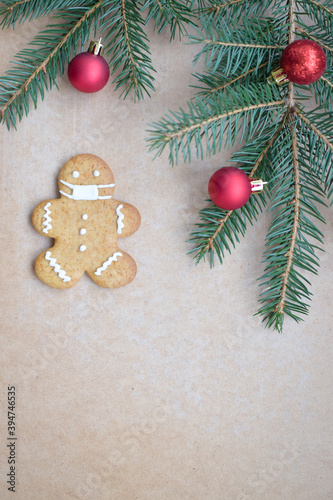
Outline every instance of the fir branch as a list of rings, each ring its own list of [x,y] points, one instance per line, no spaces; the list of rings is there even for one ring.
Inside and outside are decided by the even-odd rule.
[[[247,17],[260,17],[267,8],[267,2],[255,0],[232,0],[228,2],[222,1],[211,0],[207,1],[199,2],[199,13],[209,18],[214,18],[218,20],[223,18],[226,19],[230,19],[237,15],[238,19],[244,15]]]
[[[244,0],[231,0],[228,2],[224,2],[224,3],[217,5],[215,2],[214,5],[208,10],[216,12],[220,12],[221,10],[231,6],[232,5],[237,4],[244,3]]]
[[[326,43],[320,38],[318,33],[317,32],[317,36],[314,36],[309,28],[307,30],[300,27],[298,27],[297,30],[298,33],[304,37],[302,38],[310,39],[314,41],[318,44],[324,49],[332,53],[333,53],[333,48]]]
[[[299,109],[295,109],[295,112],[300,119],[305,123],[307,124],[309,128],[313,130],[318,136],[326,145],[329,148],[333,151],[333,144],[332,140],[319,129],[315,124],[315,123],[305,116]],[[331,120],[333,116],[333,113],[331,113]]]
[[[198,61],[200,57],[204,55],[206,65],[214,71],[218,70],[230,75],[236,74],[240,66],[246,71],[254,67],[258,68],[266,59],[270,60],[275,57],[276,52],[286,47],[280,43],[280,36],[276,31],[271,29],[270,21],[258,19],[242,19],[241,24],[233,20],[227,23],[223,18],[218,24],[213,20],[208,21],[204,19],[202,21],[204,33],[200,33],[189,37],[192,44],[203,44],[203,47],[199,54],[195,57],[194,62]]]
[[[303,271],[317,274],[318,259],[315,253],[320,247],[313,242],[317,240],[321,245],[324,237],[314,222],[325,222],[316,205],[322,204],[323,190],[306,163],[300,158],[297,134],[297,122],[292,122],[285,128],[283,141],[286,145],[290,143],[287,147],[289,154],[285,155],[273,180],[276,186],[274,194],[271,199],[272,204],[271,208],[275,213],[266,240],[267,250],[264,255],[266,266],[261,285],[264,289],[260,296],[261,307],[257,314],[263,315],[267,326],[272,326],[278,330],[282,330],[284,316],[288,315],[298,322],[302,319],[300,315],[307,314],[309,305],[304,301],[312,296],[308,288],[309,282]]]
[[[260,2],[263,10],[273,4],[271,11],[273,18],[249,18],[243,10],[244,5],[254,6],[254,1],[227,1],[200,0],[199,10],[204,16],[202,34],[191,38],[192,43],[200,43],[204,46],[194,61],[204,54],[206,63],[205,73],[196,75],[202,87],[197,87],[203,98],[195,97],[186,110],[171,112],[154,125],[150,141],[152,149],[156,149],[159,155],[168,144],[170,151],[169,158],[171,164],[177,163],[180,152],[185,160],[191,160],[191,148],[195,149],[198,157],[209,156],[220,151],[223,137],[227,147],[234,143],[236,137],[246,145],[231,158],[251,177],[257,174],[271,182],[260,196],[251,196],[249,202],[239,210],[225,211],[211,204],[199,212],[200,221],[190,236],[196,263],[208,256],[212,267],[216,254],[221,264],[225,255],[245,233],[248,221],[252,224],[266,203],[265,195],[270,198],[273,218],[266,240],[267,249],[264,254],[265,270],[262,282],[264,289],[259,298],[261,305],[259,312],[268,326],[281,330],[286,314],[298,322],[307,313],[311,294],[306,273],[316,273],[318,264],[317,252],[324,237],[316,225],[325,222],[317,207],[323,203],[323,195],[333,196],[333,84],[331,34],[330,26],[332,14],[328,0],[303,0],[279,0]],[[281,49],[298,37],[313,39],[327,51],[328,67],[323,77],[305,90],[313,89],[320,106],[311,112],[305,111],[302,102],[309,98],[302,88],[291,83],[279,90],[275,86],[270,100],[259,96],[266,86],[261,81],[266,78],[262,69],[266,67],[268,72],[281,56]],[[315,23],[308,26],[307,12]],[[259,109],[266,109],[264,114],[259,113]],[[244,134],[244,124],[249,126]],[[307,8],[301,9],[306,2]]]
[[[294,179],[294,198],[291,203],[293,204],[293,213],[294,211],[292,229],[291,233],[289,249],[286,255],[287,259],[284,272],[282,273],[281,277],[283,277],[280,295],[275,311],[279,315],[283,315],[284,313],[286,302],[286,297],[289,286],[290,273],[294,260],[296,241],[298,231],[299,223],[300,199],[300,180],[299,165],[297,139],[295,128],[295,124],[293,124],[292,137],[292,152]]]
[[[301,7],[303,11],[301,16],[307,15],[311,19],[319,26],[328,31],[328,33],[332,33],[333,29],[333,15],[332,4],[331,0],[327,0],[321,3],[315,0],[298,0]]]
[[[320,107],[326,111],[333,111],[333,73],[326,71],[325,73],[326,77],[322,76],[319,81],[312,83],[312,88],[315,99],[317,103]]]
[[[136,65],[133,54],[134,50],[132,47],[130,40],[130,36],[129,32],[130,28],[128,23],[126,9],[125,0],[121,0],[121,10],[123,21],[124,30],[125,36],[125,41],[130,62],[130,68],[131,66],[130,72],[132,75],[134,87],[137,89],[138,85],[138,80],[136,72]]]
[[[0,19],[2,27],[15,26],[15,22],[25,22],[51,13],[53,18],[61,18],[59,25],[50,25],[31,42],[28,48],[17,54],[13,68],[8,71],[4,77],[0,77],[0,122],[6,122],[8,129],[11,124],[16,128],[16,121],[21,120],[24,114],[28,114],[30,98],[36,108],[39,95],[43,100],[46,90],[56,84],[56,77],[63,75],[65,66],[69,61],[71,49],[75,55],[79,41],[83,45],[89,35],[92,23],[96,34],[98,25],[105,38],[106,54],[110,56],[110,65],[115,76],[116,89],[123,87],[122,95],[126,97],[132,88],[136,99],[140,99],[154,89],[153,83],[155,71],[151,63],[148,37],[144,31],[145,21],[142,16],[141,9],[149,9],[148,17],[153,16],[160,31],[170,23],[172,39],[178,29],[180,33],[185,33],[187,24],[194,25],[194,15],[188,6],[192,1],[180,2],[176,0],[81,0],[47,0],[43,2],[35,0],[16,1],[12,0],[5,0],[0,8]],[[154,8],[158,5],[158,11]]]
[[[252,196],[248,204],[239,210],[225,211],[213,205],[200,211],[199,216],[203,222],[196,225],[200,228],[191,232],[191,237],[188,241],[195,245],[189,253],[197,252],[195,258],[197,264],[209,251],[210,257],[210,262],[211,268],[214,264],[214,253],[216,252],[221,263],[225,250],[231,252],[228,240],[234,245],[232,236],[233,232],[240,233],[244,236],[246,228],[246,220],[252,224],[266,204],[265,196],[263,194]],[[270,162],[274,163],[274,159],[270,157],[270,152],[284,125],[286,116],[284,114],[280,123],[276,129],[270,125],[262,134],[260,138],[256,138],[244,146],[241,151],[233,155],[232,161],[242,162],[244,170],[252,169],[248,172],[249,178],[255,178],[259,168],[264,178],[269,179],[269,174],[270,170],[268,166]],[[279,159],[279,154],[274,156]],[[227,234],[222,234],[224,230]]]
[[[2,17],[0,25],[3,28],[11,26],[15,27],[16,22],[24,23],[26,20],[31,21],[49,14],[54,11],[58,10],[62,10],[66,8],[71,8],[81,6],[85,7],[93,2],[85,0],[45,0],[42,2],[37,2],[33,0],[22,0],[18,1],[8,0],[3,0],[4,7],[0,7],[0,17]]]
[[[247,222],[252,225],[262,211],[266,203],[264,196],[260,195],[251,198],[247,204],[239,210],[227,211],[221,209],[212,204],[199,212],[201,222],[196,225],[198,229],[194,229],[188,242],[196,245],[188,253],[196,253],[195,257],[196,265],[209,254],[210,267],[214,267],[214,255],[216,254],[221,264],[222,264],[226,251],[231,254],[231,246],[235,248],[236,242],[240,242],[239,235],[244,236],[247,228]]]
[[[228,117],[232,117],[236,115],[241,113],[245,113],[249,111],[259,110],[261,108],[277,107],[285,103],[284,99],[279,101],[268,102],[256,104],[241,108],[235,109],[234,110],[219,114],[215,116],[199,122],[188,126],[181,129],[181,135],[191,134],[198,129],[202,129],[216,122],[220,122]],[[179,138],[180,133],[177,129],[177,131],[166,133],[163,140],[170,141],[175,138]]]
[[[289,44],[295,41],[296,18],[296,0],[289,0]]]
[[[49,25],[29,44],[38,48],[34,49],[23,49],[16,57],[17,61],[12,69],[8,71],[6,76],[0,78],[0,111],[1,121],[5,121],[9,129],[11,122],[16,129],[16,118],[21,120],[24,113],[28,115],[29,107],[29,97],[33,100],[35,107],[37,106],[37,97],[38,93],[44,98],[44,90],[49,88],[44,74],[48,74],[50,88],[56,81],[57,73],[63,74],[65,62],[69,61],[71,48],[76,46],[79,37],[83,43],[89,35],[91,23],[101,7],[104,0],[100,0],[89,8],[80,8],[64,11],[59,14],[54,14],[54,17],[61,16],[64,24]]]
[[[267,264],[263,279],[269,279],[264,282],[269,287],[260,295],[260,302],[265,304],[257,313],[264,316],[264,322],[282,332],[284,316],[286,313],[296,321],[301,319],[299,314],[307,314],[307,304],[303,303],[302,298],[310,296],[310,292],[304,284],[305,278],[298,273],[297,266],[314,272],[310,264],[316,264],[312,257],[314,253],[312,245],[301,236],[300,221],[301,199],[299,154],[296,131],[295,117],[296,113],[295,102],[295,90],[294,86],[290,81],[288,102],[291,139],[291,170],[287,161],[284,173],[282,167],[279,176],[283,176],[279,185],[276,189],[275,198],[272,208],[279,209],[274,219],[267,237],[266,245],[270,247],[265,256]],[[289,44],[295,40],[296,28],[296,0],[289,0]],[[303,217],[303,233],[318,237],[319,231],[313,224]],[[307,210],[311,215],[320,217],[315,209],[310,205]],[[289,190],[291,176],[293,184],[293,190]],[[315,194],[311,193],[312,200],[317,201]],[[288,222],[288,229],[284,228],[282,224]]]
[[[329,112],[317,116],[319,111],[315,110],[305,116],[304,113],[298,112],[299,121],[298,125],[299,141],[302,148],[302,154],[312,172],[320,181],[324,185],[326,193],[329,198],[333,196],[333,127],[332,123],[333,113]]]
[[[332,88],[333,88],[333,83],[329,80],[326,78],[322,76],[321,79],[321,81],[325,82],[326,84]]]
[[[155,71],[151,63],[150,53],[147,36],[143,30],[144,22],[140,10],[140,4],[133,0],[120,0],[118,3],[113,0],[106,0],[106,9],[100,28],[104,35],[105,53],[110,56],[110,63],[113,74],[117,71],[120,70],[115,79],[116,89],[124,87],[122,94],[125,98],[133,88],[135,99],[142,99],[145,93],[149,96],[149,90],[154,90],[152,73]]]
[[[188,111],[171,112],[158,122],[152,125],[150,143],[150,150],[157,150],[157,154],[161,154],[165,147],[169,145],[170,153],[169,157],[171,164],[177,163],[179,152],[183,152],[184,161],[191,159],[191,142],[195,143],[197,157],[203,157],[204,145],[205,141],[207,155],[214,154],[222,148],[224,135],[226,145],[231,146],[239,132],[243,138],[250,138],[256,131],[260,125],[264,125],[265,121],[276,120],[285,104],[278,90],[267,85],[262,85],[245,87],[239,86],[237,92],[232,89],[228,89],[223,93],[218,94],[209,99],[202,100],[198,97],[188,104]]]
[[[284,47],[285,46],[273,45],[269,45],[257,43],[258,44],[252,43],[230,42],[226,42],[218,40],[204,39],[205,40],[200,40],[200,42],[202,41],[209,46],[213,46],[213,45],[217,46],[232,47],[242,48],[263,49],[283,49]]]
[[[305,1],[300,1],[300,2],[303,7],[303,8],[309,5],[316,6],[318,9],[323,11],[333,18],[333,11],[327,7],[331,5],[331,1],[330,0],[326,0],[326,7],[324,4],[320,4],[318,1],[312,0],[307,0]]]
[[[212,251],[214,248],[214,242],[217,236],[222,230],[224,226],[227,222],[229,218],[232,214],[234,210],[229,210],[231,211],[227,211],[227,212],[223,218],[219,220],[217,220],[218,226],[214,233],[209,239],[207,245],[201,250],[201,254],[205,254],[206,253],[208,249]]]
[[[178,30],[179,37],[187,34],[187,26],[196,26],[195,20],[196,18],[195,14],[189,6],[185,4],[189,2],[182,2],[171,0],[146,0],[142,8],[142,11],[148,10],[146,22],[149,22],[152,18],[155,22],[155,29],[160,33],[164,30],[166,26],[170,25],[170,40],[174,39]]]
[[[200,90],[199,94],[209,97],[208,96],[216,92],[220,92],[224,90],[228,87],[233,85],[240,80],[244,80],[241,85],[246,85],[246,83],[259,83],[260,79],[258,77],[260,74],[259,70],[265,68],[267,71],[268,62],[266,61],[257,68],[253,68],[245,71],[236,77],[230,80],[227,80],[225,74],[220,74],[217,70],[216,72],[208,71],[205,75],[199,74],[195,75],[200,82],[204,83],[207,86],[205,87],[192,86]],[[255,80],[251,79],[252,74]]]
[[[313,94],[317,103],[325,112],[329,111],[333,111],[333,55],[329,51],[326,55],[327,61],[327,66],[324,75],[317,81],[312,84],[311,87],[312,94]]]
[[[281,120],[280,124],[273,135],[272,136],[267,143],[263,150],[260,154],[258,158],[255,162],[253,166],[249,175],[250,178],[254,178],[255,175],[262,162],[269,151],[272,147],[280,133],[284,125],[286,117],[287,117],[287,113],[285,113]]]

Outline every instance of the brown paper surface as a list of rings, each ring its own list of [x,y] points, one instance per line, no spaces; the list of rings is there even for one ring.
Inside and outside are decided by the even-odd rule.
[[[332,460],[332,392],[331,388],[332,332],[332,216],[326,209],[326,253],[322,255],[319,275],[312,278],[314,296],[309,316],[299,325],[287,319],[283,335],[265,329],[257,318],[258,278],[263,271],[262,256],[270,216],[264,214],[223,264],[210,271],[207,261],[195,267],[187,240],[207,196],[207,183],[213,172],[228,162],[231,152],[225,151],[211,159],[170,167],[167,152],[155,160],[147,150],[148,124],[160,118],[168,109],[176,109],[193,95],[192,59],[198,48],[168,41],[168,33],[158,36],[151,33],[151,50],[156,73],[156,93],[136,105],[131,97],[123,102],[111,83],[98,94],[84,95],[72,88],[66,76],[58,80],[60,91],[54,89],[18,126],[18,131],[0,128],[1,196],[1,327],[0,498],[24,500],[260,500],[324,500],[333,499]],[[115,197],[139,208],[143,222],[138,233],[121,241],[121,247],[136,259],[139,274],[129,286],[114,290],[99,288],[86,275],[70,290],[51,289],[39,281],[34,272],[33,261],[51,242],[36,232],[31,223],[32,210],[40,201],[57,197],[57,178],[60,168],[70,157],[82,153],[93,153],[111,165],[116,181]],[[24,47],[44,23],[39,21],[0,32],[1,59],[0,66],[2,75],[15,53]],[[8,491],[10,443],[7,426],[7,386],[16,387],[16,494]]]

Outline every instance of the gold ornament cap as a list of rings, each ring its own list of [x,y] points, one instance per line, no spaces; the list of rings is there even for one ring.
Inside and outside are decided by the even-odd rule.
[[[271,85],[273,84],[273,81],[278,85],[280,86],[286,83],[289,83],[289,80],[287,76],[284,72],[283,68],[279,67],[280,68],[277,68],[271,72],[271,76],[267,78],[267,82]]]
[[[102,38],[100,37],[98,41],[91,41],[90,44],[88,51],[88,52],[93,53],[93,54],[102,56],[102,55],[104,51],[104,46],[101,42]]]

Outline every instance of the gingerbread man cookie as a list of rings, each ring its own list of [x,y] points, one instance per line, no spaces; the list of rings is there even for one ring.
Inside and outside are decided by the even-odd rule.
[[[89,154],[83,154],[71,158],[61,169],[58,181],[60,198],[41,202],[34,210],[32,218],[33,225],[41,234],[55,239],[54,245],[37,257],[35,264],[36,273],[40,280],[52,287],[64,289],[74,286],[86,271],[95,283],[103,287],[114,288],[126,285],[133,280],[136,274],[136,264],[132,257],[120,249],[117,244],[117,238],[129,236],[140,227],[140,215],[137,209],[132,205],[114,200],[112,196],[115,184],[112,172],[108,165],[99,157]]]

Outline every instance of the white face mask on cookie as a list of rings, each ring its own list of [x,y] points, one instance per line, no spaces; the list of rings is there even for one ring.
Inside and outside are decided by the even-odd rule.
[[[100,189],[107,188],[116,186],[114,184],[96,185],[74,185],[62,180],[59,181],[71,189],[72,189],[72,194],[68,194],[63,191],[59,190],[60,193],[69,198],[75,200],[94,200],[109,199],[112,197],[111,195],[107,196],[99,196],[98,191]]]

